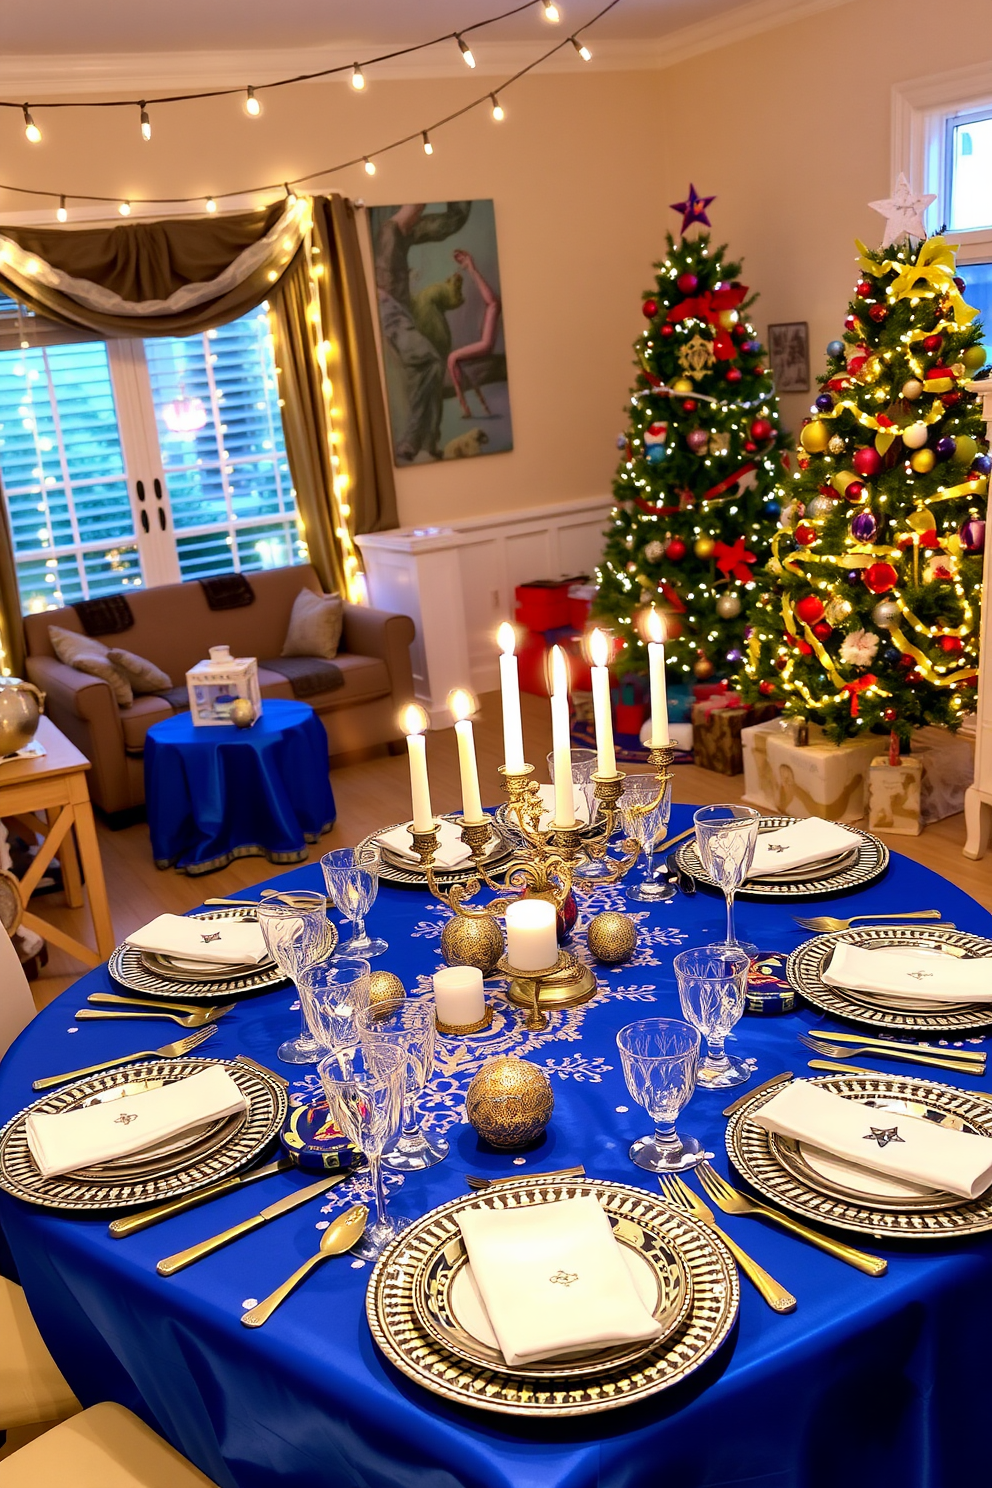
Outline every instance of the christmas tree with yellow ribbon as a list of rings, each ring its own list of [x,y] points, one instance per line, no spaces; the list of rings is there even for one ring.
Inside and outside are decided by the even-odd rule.
[[[800,432],[799,462],[765,573],[750,609],[741,690],[747,700],[780,699],[787,715],[818,722],[836,742],[880,726],[908,741],[913,729],[927,723],[956,728],[976,703],[982,561],[990,464],[977,395],[967,385],[986,361],[977,314],[964,300],[965,283],[956,276],[954,250],[941,236],[926,238],[920,212],[932,198],[915,197],[902,177],[892,199],[871,205],[886,215],[884,245],[877,251],[857,243],[859,275],[842,338],[827,346],[829,362],[809,419]]]

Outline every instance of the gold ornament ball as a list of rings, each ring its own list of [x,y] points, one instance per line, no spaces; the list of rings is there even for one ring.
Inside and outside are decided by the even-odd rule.
[[[369,999],[370,1007],[374,1012],[385,1013],[393,1010],[405,1000],[407,994],[403,983],[400,978],[393,973],[380,969],[371,973],[369,987]]]
[[[707,657],[700,657],[694,664],[693,669],[695,676],[701,680],[705,680],[713,674],[714,670],[714,665]]]
[[[932,449],[926,447],[917,450],[911,458],[910,465],[915,472],[922,474],[929,473],[933,470],[936,463],[936,455]]]
[[[511,1054],[489,1059],[470,1082],[466,1098],[466,1112],[470,1122],[480,1137],[492,1146],[502,1150],[511,1150],[531,1145],[544,1133],[553,1111],[554,1097],[548,1076],[541,1070]]]
[[[719,312],[719,321],[722,328],[729,331],[739,322],[739,315],[736,310],[730,309]]]
[[[713,554],[715,547],[715,541],[710,535],[701,535],[695,540],[694,547],[694,552],[697,557],[703,560],[709,559]]]
[[[240,729],[246,729],[252,725],[255,717],[254,708],[249,698],[236,698],[231,706],[230,713],[231,721]]]
[[[804,449],[809,453],[815,454],[824,452],[828,447],[831,435],[827,426],[822,420],[814,419],[800,430],[800,441]]]
[[[673,382],[672,387],[672,391],[679,394],[692,393],[694,390],[694,385],[690,378],[680,377]]]
[[[596,915],[591,921],[587,930],[587,943],[590,951],[597,961],[607,965],[619,965],[629,960],[637,945],[637,926],[629,915],[614,911],[605,911]]]
[[[834,455],[839,455],[845,452],[846,446],[844,439],[839,435],[833,435],[830,439],[828,445],[829,452]]]
[[[493,916],[483,915],[455,915],[445,923],[442,931],[441,944],[442,954],[449,965],[465,965],[477,967],[485,975],[493,971],[504,952],[504,938],[499,925]]]

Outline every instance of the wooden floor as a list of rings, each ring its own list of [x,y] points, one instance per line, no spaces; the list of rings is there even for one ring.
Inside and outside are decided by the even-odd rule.
[[[115,832],[100,823],[99,836],[117,940],[160,912],[182,912],[199,905],[205,897],[229,895],[281,871],[262,858],[241,858],[225,869],[195,878],[154,868],[145,824]],[[331,847],[355,845],[372,828],[410,817],[409,781],[406,757],[385,755],[333,771],[332,780],[339,815],[334,830],[309,850],[313,862]],[[992,855],[977,863],[963,858],[964,817],[955,816],[929,827],[917,838],[882,835],[890,846],[944,875],[992,910]],[[499,697],[495,693],[483,696],[475,727],[483,801],[494,805],[499,799],[496,769],[502,758]],[[434,810],[449,811],[460,807],[455,736],[451,729],[430,735],[428,746]],[[692,766],[676,766],[674,789],[677,802],[704,804],[741,799],[744,776],[726,777]],[[525,695],[522,700],[527,756],[548,779],[545,762],[551,744],[548,701]],[[81,975],[84,968],[53,948],[48,966],[33,987],[38,1006],[44,1005]],[[62,908],[59,895],[33,901],[40,912],[76,935],[86,930],[83,912]]]

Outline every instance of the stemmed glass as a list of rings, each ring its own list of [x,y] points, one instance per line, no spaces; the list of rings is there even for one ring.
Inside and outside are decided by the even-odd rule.
[[[655,903],[665,901],[673,897],[676,891],[672,884],[653,879],[653,858],[656,844],[666,831],[671,811],[671,783],[666,785],[658,803],[649,810],[643,809],[653,804],[659,794],[659,782],[655,776],[635,775],[628,777],[618,806],[625,834],[639,843],[644,859],[643,878],[625,889],[626,897],[632,901]]]
[[[413,1171],[428,1168],[443,1160],[448,1155],[449,1145],[443,1137],[425,1132],[418,1117],[417,1100],[433,1073],[436,1035],[434,1000],[407,998],[397,1007],[372,1006],[359,1013],[362,1048],[374,1067],[380,1047],[401,1049],[407,1062],[403,1107],[399,1136],[382,1160],[387,1166],[402,1171]]]
[[[654,1134],[637,1139],[629,1149],[629,1157],[638,1166],[652,1172],[676,1172],[692,1168],[706,1156],[702,1145],[695,1137],[679,1135],[673,1123],[693,1093],[700,1048],[700,1033],[688,1024],[675,1019],[649,1018],[627,1025],[616,1036],[628,1090],[633,1098],[644,1107],[655,1123]]]
[[[330,851],[322,856],[321,865],[328,894],[339,912],[354,925],[352,937],[340,947],[341,954],[369,958],[383,954],[388,948],[388,941],[379,937],[369,937],[365,929],[365,918],[377,896],[380,862],[379,844],[371,843],[361,848],[343,848]]]
[[[753,1071],[753,1063],[726,1054],[724,1040],[742,1016],[750,960],[745,952],[729,946],[714,945],[683,951],[673,959],[683,1015],[706,1039],[707,1053],[697,1069],[697,1085],[712,1089],[720,1089],[746,1082]]]
[[[383,1149],[396,1133],[399,1124],[406,1078],[407,1058],[401,1049],[379,1046],[371,1059],[361,1048],[344,1061],[333,1055],[321,1061],[318,1070],[328,1107],[329,1117],[353,1146],[363,1152],[368,1161],[374,1196],[374,1218],[352,1253],[363,1260],[374,1260],[410,1221],[389,1214],[382,1170]]]
[[[257,905],[257,920],[268,952],[280,971],[296,985],[299,994],[299,976],[305,967],[331,956],[335,943],[335,929],[327,917],[325,895],[312,891],[293,891],[293,902],[266,900]],[[300,1035],[279,1045],[277,1056],[281,1061],[292,1064],[314,1063],[320,1055],[320,1049],[311,1034],[306,1021],[303,1000],[300,996]]]
[[[306,967],[300,974],[298,982],[301,1002],[309,1028],[320,1054],[330,1053],[338,1056],[340,1067],[344,1070],[361,1042],[361,1017],[369,1006],[371,975],[369,962],[358,958],[337,957]]]
[[[716,804],[697,809],[694,815],[696,842],[701,863],[706,873],[724,892],[727,911],[726,945],[744,951],[752,961],[757,957],[758,949],[753,943],[740,941],[736,938],[734,923],[734,896],[750,872],[758,831],[760,813],[753,808],[734,804]]]

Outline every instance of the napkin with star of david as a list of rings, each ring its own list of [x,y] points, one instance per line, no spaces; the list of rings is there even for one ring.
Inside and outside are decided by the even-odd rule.
[[[981,1195],[992,1183],[992,1138],[942,1127],[931,1121],[863,1104],[802,1081],[794,1081],[762,1106],[751,1118],[759,1127],[810,1145],[862,1168],[938,1191],[948,1191],[969,1200]]]
[[[127,1156],[210,1121],[243,1111],[247,1100],[237,1083],[223,1066],[212,1066],[187,1078],[160,1087],[70,1111],[54,1113],[31,1111],[26,1121],[26,1138],[31,1155],[43,1176],[55,1176]]]
[[[836,823],[812,817],[794,821],[779,830],[758,834],[749,877],[763,877],[814,865],[859,845],[863,839],[859,835]]]
[[[223,966],[256,965],[269,958],[260,928],[255,920],[224,918],[201,920],[173,914],[162,914],[127,936],[126,943],[137,950],[157,953],[175,958]]]
[[[983,958],[965,959],[893,947],[878,950],[841,941],[837,942],[827,966],[820,975],[826,984],[869,994],[904,995],[936,1002],[992,1003],[992,960]]]
[[[457,1216],[474,1279],[507,1364],[513,1366],[566,1354],[582,1354],[620,1343],[658,1337],[661,1327],[641,1300],[607,1216],[592,1195],[508,1209],[471,1208]]]

